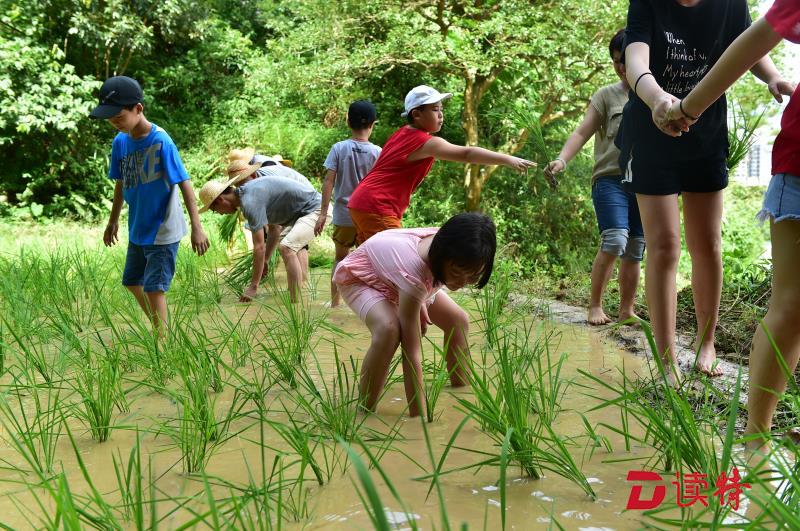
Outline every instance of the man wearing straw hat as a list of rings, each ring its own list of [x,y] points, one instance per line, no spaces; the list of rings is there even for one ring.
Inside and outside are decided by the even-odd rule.
[[[285,164],[291,162],[284,159],[278,154],[272,156],[258,155],[252,147],[240,149],[234,149],[229,152],[229,162],[226,173],[229,179],[236,179],[235,185],[240,186],[249,181],[262,177],[271,176],[286,177],[312,188],[311,182],[303,175]],[[307,284],[309,277],[309,267],[308,244],[296,253],[301,265],[303,282]],[[288,228],[275,226],[274,230],[280,233],[282,239],[288,232]],[[272,253],[268,253],[266,257],[270,257]]]
[[[314,238],[314,229],[321,209],[321,195],[311,186],[284,177],[268,176],[256,179],[234,187],[243,178],[242,174],[248,176],[254,172],[245,170],[226,181],[209,181],[200,189],[200,199],[203,205],[199,212],[211,210],[219,214],[230,214],[240,209],[248,223],[253,235],[253,269],[251,282],[239,300],[246,303],[255,297],[265,266],[266,258],[278,247],[286,268],[288,284],[291,300],[297,302],[303,274],[298,252]],[[263,230],[266,226],[268,234],[266,238]]]

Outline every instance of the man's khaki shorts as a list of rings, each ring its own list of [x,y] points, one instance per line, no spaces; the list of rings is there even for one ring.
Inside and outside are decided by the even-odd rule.
[[[320,208],[311,213],[297,219],[293,225],[284,227],[281,236],[280,245],[288,248],[295,252],[299,251],[313,240],[315,236],[314,232],[315,226],[320,214]],[[332,216],[332,208],[330,205],[328,211],[328,216]]]

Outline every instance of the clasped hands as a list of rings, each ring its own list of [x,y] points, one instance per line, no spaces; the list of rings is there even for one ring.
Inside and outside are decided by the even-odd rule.
[[[664,92],[655,103],[652,108],[652,115],[654,123],[661,131],[670,136],[676,137],[687,131],[699,119],[700,115],[694,116],[686,113],[687,109],[682,108],[680,99],[668,93]],[[779,104],[783,101],[783,96],[792,96],[796,85],[777,76],[767,84],[767,89]]]
[[[694,117],[686,115],[681,109],[681,100],[671,94],[664,92],[655,103],[652,108],[652,119],[657,128],[669,136],[676,137],[681,136],[684,132],[688,132],[690,127],[696,122],[699,116]]]

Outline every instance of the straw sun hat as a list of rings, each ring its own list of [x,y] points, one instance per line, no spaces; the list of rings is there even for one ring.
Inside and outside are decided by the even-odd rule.
[[[238,159],[230,161],[226,171],[227,175],[232,180],[233,184],[237,184],[251,175],[261,167],[261,164],[249,164],[249,159]]]
[[[229,163],[238,160],[242,160],[248,164],[252,159],[255,154],[255,149],[251,147],[241,149],[234,149],[230,150],[228,155]]]
[[[201,188],[199,194],[200,201],[203,206],[197,211],[200,213],[206,212],[214,201],[228,188],[234,185],[236,180],[242,177],[238,177],[227,181],[222,181],[212,180],[205,183]]]

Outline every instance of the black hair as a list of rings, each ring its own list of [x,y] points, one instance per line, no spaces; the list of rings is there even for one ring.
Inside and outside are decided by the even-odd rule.
[[[491,276],[496,249],[496,231],[494,223],[488,216],[477,213],[461,213],[452,217],[438,230],[431,243],[428,255],[434,280],[439,283],[444,283],[444,267],[447,262],[464,269],[481,269],[481,277],[475,286],[482,288],[487,284]]]
[[[625,28],[619,30],[612,38],[609,43],[609,52],[612,59],[613,59],[614,52],[618,52],[622,53],[623,49],[624,41]]]
[[[410,110],[407,115],[406,117],[409,125],[414,125],[414,119],[412,115],[414,110],[420,109],[424,106],[420,106]]]

